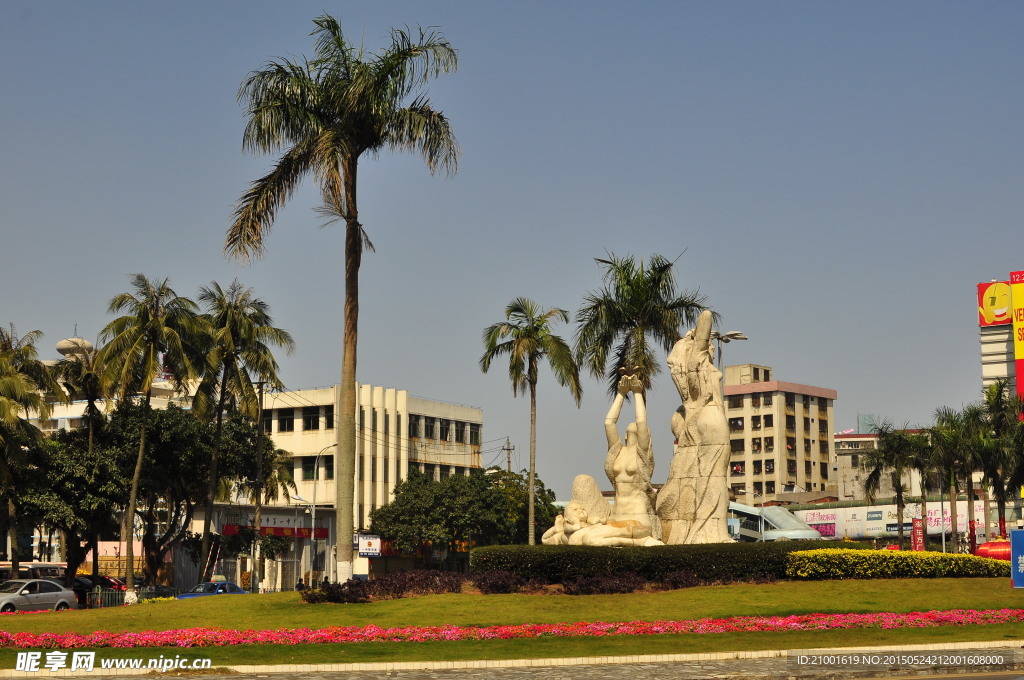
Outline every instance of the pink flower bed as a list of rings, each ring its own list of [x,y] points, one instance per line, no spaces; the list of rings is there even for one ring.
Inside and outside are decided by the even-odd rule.
[[[450,640],[521,639],[526,638],[745,632],[923,627],[1024,622],[1024,609],[1003,609],[998,610],[959,610],[901,613],[835,614],[809,614],[780,617],[737,617],[683,621],[654,621],[536,624],[476,627],[439,626],[382,628],[377,626],[355,627],[328,627],[320,629],[232,630],[209,628],[193,628],[180,630],[112,633],[100,631],[88,634],[22,633],[0,632],[0,647],[31,648],[64,648],[199,647],[250,644],[305,644]]]

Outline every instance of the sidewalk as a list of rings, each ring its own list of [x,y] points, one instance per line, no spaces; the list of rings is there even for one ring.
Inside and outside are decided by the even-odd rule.
[[[695,654],[473,661],[330,664],[287,666],[238,666],[195,673],[160,673],[148,670],[45,671],[30,673],[0,670],[0,678],[87,677],[96,680],[144,675],[174,677],[189,676],[212,680],[229,680],[250,677],[314,680],[366,680],[385,678],[400,680],[434,680],[441,678],[456,680],[523,680],[556,677],[563,679],[635,680],[639,678],[693,680],[709,678],[745,678],[761,680],[784,680],[792,678],[846,678],[927,675],[957,672],[1007,672],[1007,677],[1024,677],[1024,641],[987,642],[846,648],[834,650],[768,650]]]

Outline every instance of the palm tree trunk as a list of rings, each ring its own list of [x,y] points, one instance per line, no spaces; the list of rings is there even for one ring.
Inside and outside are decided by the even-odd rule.
[[[343,161],[344,200],[346,228],[345,243],[345,282],[343,320],[343,348],[336,461],[336,582],[345,582],[353,577],[352,548],[354,521],[353,513],[355,481],[356,439],[356,379],[359,297],[359,273],[362,250],[362,228],[358,221],[358,212],[356,199],[357,177],[357,158],[351,157]]]
[[[140,440],[138,454],[132,479],[128,506],[126,510],[125,524],[126,556],[126,576],[125,581],[126,587],[125,604],[128,605],[137,603],[137,596],[134,585],[134,521],[137,508],[137,496],[145,453],[146,439],[151,398],[151,390],[147,390],[144,402],[143,416],[140,431]]]
[[[222,440],[223,420],[223,414],[228,374],[225,366],[222,378],[218,400],[214,444],[211,454],[210,475],[204,512],[203,532],[201,546],[200,567],[202,571],[200,581],[207,581],[210,569],[209,560],[211,536],[211,525],[218,480],[218,459]]]
[[[922,546],[924,551],[928,551],[928,524],[927,501],[927,489],[924,481],[922,477],[920,492],[921,490],[921,507],[920,514],[923,528],[922,541]]]
[[[11,578],[20,578],[19,570],[20,564],[18,554],[18,522],[17,511],[14,500],[14,493],[12,488],[8,500],[8,539],[10,547],[11,574]]]
[[[894,476],[894,480],[897,484],[896,491],[897,523],[898,545],[902,551],[904,547],[904,539],[905,535],[904,528],[904,516],[905,504],[902,489],[902,479],[900,473],[903,471],[898,471]]]
[[[957,501],[957,487],[955,473],[950,471],[948,494],[950,505],[951,533],[951,540],[953,547],[953,551],[957,552],[959,547],[958,540],[958,530],[957,526],[958,522]]]
[[[528,482],[528,545],[535,545],[535,473],[536,451],[536,382],[530,382],[530,417],[531,421],[530,436],[530,452]]]
[[[969,470],[966,477],[967,504],[969,549],[972,554],[976,551],[977,546],[976,527],[976,520],[974,507],[973,494],[974,485],[973,480],[973,473]]]

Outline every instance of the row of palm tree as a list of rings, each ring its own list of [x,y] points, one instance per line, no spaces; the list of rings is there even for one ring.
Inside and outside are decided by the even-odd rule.
[[[536,457],[536,389],[540,363],[546,359],[560,385],[568,388],[578,407],[581,402],[580,366],[586,367],[594,378],[608,380],[610,394],[615,394],[622,369],[638,373],[645,390],[650,389],[653,377],[660,371],[656,355],[657,346],[667,353],[680,338],[683,327],[694,324],[705,307],[706,298],[697,291],[677,292],[673,262],[655,253],[646,263],[631,256],[619,257],[612,254],[606,259],[595,259],[604,269],[604,285],[600,290],[587,293],[577,316],[578,326],[573,350],[564,339],[552,332],[552,323],[570,321],[569,312],[559,308],[543,309],[530,299],[517,297],[505,308],[505,319],[489,326],[483,332],[484,353],[478,362],[482,371],[486,373],[497,356],[508,356],[509,375],[514,395],[528,392],[530,398],[529,509],[529,544],[535,544],[537,534],[533,516]]]
[[[860,463],[867,474],[862,484],[869,500],[874,501],[885,479],[890,483],[897,512],[898,541],[902,548],[904,541],[903,520],[910,475],[915,474],[921,481],[921,516],[927,518],[927,494],[939,490],[947,494],[950,501],[950,518],[953,544],[958,545],[958,513],[955,501],[962,490],[966,493],[970,547],[976,547],[975,474],[980,473],[983,486],[991,491],[996,502],[1000,536],[1006,536],[1005,513],[1008,499],[1019,492],[1024,484],[1024,405],[1011,391],[1007,380],[999,380],[986,387],[982,401],[957,409],[942,407],[935,411],[933,424],[924,428],[894,427],[890,420],[875,424],[872,431],[877,437],[876,449],[867,451]],[[988,520],[982,517],[983,527]]]
[[[0,331],[0,494],[6,497],[12,535],[17,528],[16,483],[29,441],[38,441],[42,434],[30,420],[48,418],[53,401],[85,400],[85,421],[89,431],[89,453],[92,460],[94,432],[104,424],[103,403],[131,400],[142,403],[143,414],[125,518],[128,602],[135,595],[134,548],[131,535],[138,509],[139,484],[145,462],[150,408],[155,381],[169,381],[177,394],[193,393],[192,410],[200,419],[217,423],[211,458],[211,476],[206,499],[201,564],[208,564],[213,504],[218,492],[217,460],[220,453],[225,413],[234,411],[259,423],[255,383],[262,383],[271,389],[282,389],[273,348],[293,349],[291,334],[273,325],[268,306],[236,280],[225,289],[216,282],[199,290],[199,304],[176,293],[167,280],[152,280],[141,274],[133,274],[129,291],[114,296],[107,310],[118,316],[102,330],[99,349],[83,342],[52,370],[37,358],[36,343],[41,335],[36,330],[19,338],[13,329]],[[257,481],[254,494],[259,505],[262,486]]]

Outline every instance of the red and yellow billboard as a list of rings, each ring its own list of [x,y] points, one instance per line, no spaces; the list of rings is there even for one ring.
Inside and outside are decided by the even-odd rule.
[[[991,326],[1011,323],[1011,283],[1006,281],[979,283],[977,287],[978,297],[979,327]],[[1018,299],[1024,299],[1018,295]]]
[[[1010,273],[1010,283],[1012,306],[1013,339],[1017,382],[1017,393],[1019,397],[1024,397],[1024,270]]]

